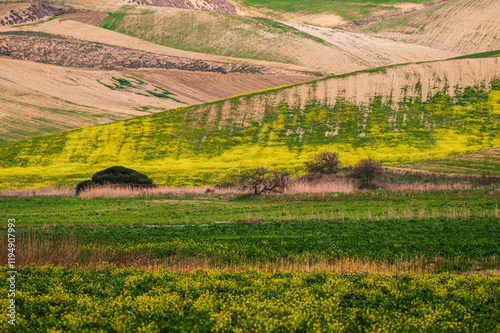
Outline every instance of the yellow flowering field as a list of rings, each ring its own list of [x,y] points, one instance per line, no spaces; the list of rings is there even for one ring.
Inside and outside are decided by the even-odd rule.
[[[481,275],[467,276],[443,274],[411,275],[386,275],[303,273],[258,273],[249,271],[237,273],[222,273],[215,271],[198,271],[194,273],[176,273],[115,268],[111,267],[97,270],[73,270],[53,267],[25,268],[18,271],[18,277],[22,284],[16,298],[18,315],[16,328],[7,324],[7,316],[0,317],[0,329],[4,332],[255,332],[494,332],[500,332],[500,275]],[[2,288],[6,286],[6,274],[2,272]],[[2,308],[7,304],[6,296],[1,295]]]
[[[0,161],[0,187],[7,188],[30,186],[43,187],[58,185],[70,185],[87,178],[95,172],[113,165],[123,165],[147,174],[158,184],[181,186],[216,184],[229,172],[259,165],[288,170],[293,176],[303,173],[303,162],[324,148],[339,152],[341,161],[347,166],[369,156],[389,164],[412,162],[476,151],[500,146],[500,80],[483,86],[456,88],[454,98],[445,93],[438,93],[424,101],[420,98],[409,99],[396,105],[377,96],[369,105],[356,105],[340,100],[333,103],[310,99],[303,107],[285,103],[267,106],[260,122],[251,120],[255,115],[240,113],[239,106],[241,97],[194,106],[167,110],[161,113],[105,125],[83,128],[48,136],[33,138],[21,141],[1,143],[2,157]],[[231,110],[222,109],[228,102],[232,105]]]

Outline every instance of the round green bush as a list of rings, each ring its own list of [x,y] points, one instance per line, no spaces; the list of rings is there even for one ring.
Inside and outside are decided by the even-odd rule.
[[[94,181],[90,180],[85,180],[77,184],[76,189],[76,195],[80,195],[79,194],[87,189],[91,188],[91,187],[96,185],[96,183]]]
[[[92,180],[95,184],[101,185],[114,184],[139,184],[152,185],[153,181],[144,174],[138,172],[132,169],[126,168],[122,166],[114,166],[98,172],[93,175]]]

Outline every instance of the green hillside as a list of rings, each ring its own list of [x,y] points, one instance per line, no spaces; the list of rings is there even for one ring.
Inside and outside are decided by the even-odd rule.
[[[433,172],[448,173],[470,174],[493,175],[500,175],[500,148],[493,149],[483,150],[467,154],[463,154],[436,159],[421,161],[403,165],[400,167]]]
[[[283,13],[290,12],[294,13],[298,12],[303,13],[322,13],[329,12],[334,13],[340,16],[345,20],[352,20],[367,16],[379,14],[381,11],[396,10],[395,5],[402,3],[410,3],[419,4],[431,2],[433,0],[339,0],[335,1],[327,0],[312,0],[306,1],[284,0],[276,0],[272,1],[266,0],[236,0],[236,2],[246,7],[263,8],[273,10],[279,13]]]
[[[425,100],[420,96],[408,98],[396,104],[379,96],[366,105],[354,105],[340,98],[335,101],[320,100],[310,96],[305,103],[265,104],[264,114],[255,114],[259,103],[265,103],[265,97],[284,89],[272,89],[205,104],[168,110],[160,113],[106,125],[82,128],[54,135],[1,144],[0,179],[3,187],[38,186],[73,183],[88,177],[94,172],[105,167],[120,164],[148,174],[156,183],[181,186],[217,183],[228,172],[252,166],[264,165],[288,170],[294,174],[303,172],[303,161],[319,150],[327,148],[338,151],[344,164],[349,165],[364,157],[371,156],[387,164],[404,163],[475,151],[500,146],[500,81],[494,80],[488,85],[462,88],[455,87],[455,97],[441,91]],[[417,82],[416,91],[422,86]],[[314,83],[304,85],[314,87]]]
[[[324,44],[322,40],[306,34],[286,25],[265,19],[206,12],[156,10],[140,10],[132,6],[125,6],[119,11],[111,14],[101,23],[101,27],[158,44],[188,51],[241,58],[245,58],[290,63],[297,63],[291,46],[301,47],[300,43]]]

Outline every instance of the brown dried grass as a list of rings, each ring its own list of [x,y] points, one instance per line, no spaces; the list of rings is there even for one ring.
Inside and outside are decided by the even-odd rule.
[[[333,193],[335,192],[350,193],[357,190],[356,184],[352,181],[348,179],[344,178],[336,178],[330,179],[323,180],[316,182],[300,181],[293,183],[287,187],[284,193],[287,194],[312,193]]]
[[[27,197],[44,196],[71,196],[75,194],[75,188],[41,188],[39,189],[28,189],[10,190],[6,190],[0,191],[0,197],[16,197],[23,198]]]
[[[100,186],[96,186],[79,194],[79,197],[83,199],[89,199],[98,197],[109,198],[127,198],[141,196],[149,197],[160,196],[170,196],[174,197],[178,196],[197,195],[202,195],[210,193],[220,194],[237,193],[238,191],[231,189],[214,189],[207,187],[185,187],[187,188],[173,187],[143,188],[116,187]]]

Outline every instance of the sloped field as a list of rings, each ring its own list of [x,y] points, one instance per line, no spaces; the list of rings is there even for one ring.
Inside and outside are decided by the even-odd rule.
[[[71,20],[67,20],[56,18],[55,19],[17,27],[0,27],[0,32],[9,33],[38,33],[56,35],[61,37],[94,43],[102,43],[123,48],[135,50],[173,57],[187,58],[191,61],[210,61],[234,64],[240,64],[252,66],[258,66],[271,67],[275,69],[279,69],[301,71],[309,71],[312,69],[289,64],[250,59],[241,59],[187,51],[173,48],[153,43],[109,30]],[[68,52],[74,53],[72,48],[68,48]],[[281,74],[290,74],[285,72]]]
[[[473,174],[488,175],[500,175],[500,148],[495,148],[493,149],[483,150],[476,152],[437,159],[428,160],[404,165],[400,167],[433,172],[448,173]]]
[[[226,98],[236,94],[308,80],[309,77],[300,76],[225,74],[189,72],[155,69],[111,71],[70,68],[24,61],[0,59],[0,86],[2,93],[0,97],[0,141],[18,140],[29,137],[55,133],[77,127],[102,124],[160,111],[169,108]]]
[[[467,59],[417,65],[400,66],[342,77],[319,80],[311,83],[237,96],[230,99],[183,108],[171,109],[161,113],[103,126],[88,127],[50,136],[2,144],[5,155],[1,162],[0,178],[4,187],[21,186],[28,183],[37,186],[79,180],[102,168],[118,164],[137,168],[147,173],[159,184],[182,185],[217,183],[226,172],[260,164],[286,169],[295,174],[302,171],[302,162],[320,149],[329,148],[339,152],[342,162],[349,165],[366,156],[371,156],[389,163],[402,163],[446,156],[500,146],[500,85],[494,77],[500,75],[498,58],[481,59]]]
[[[163,9],[159,10],[140,10],[136,8],[126,8],[107,17],[100,26],[105,28],[154,43],[178,49],[201,53],[240,58],[262,60],[292,64],[329,73],[342,73],[384,65],[409,62],[450,58],[456,54],[419,46],[351,33],[315,33],[270,20],[212,13],[193,12]]]
[[[445,2],[402,17],[373,24],[359,31],[393,39],[459,53],[466,54],[500,49],[500,26],[498,18],[500,17],[500,6],[498,0],[450,0]]]
[[[422,4],[430,3],[434,0],[339,0],[335,1],[323,0],[310,0],[306,1],[286,0],[275,1],[261,0],[233,0],[239,6],[239,12],[249,11],[254,14],[259,11],[261,15],[274,16],[279,19],[288,19],[293,14],[308,16],[312,14],[316,14],[316,18],[310,17],[310,24],[315,24],[314,19],[318,20],[322,15],[334,14],[346,21],[353,20],[363,17],[405,9],[420,8]],[[293,20],[289,22],[298,22]]]

